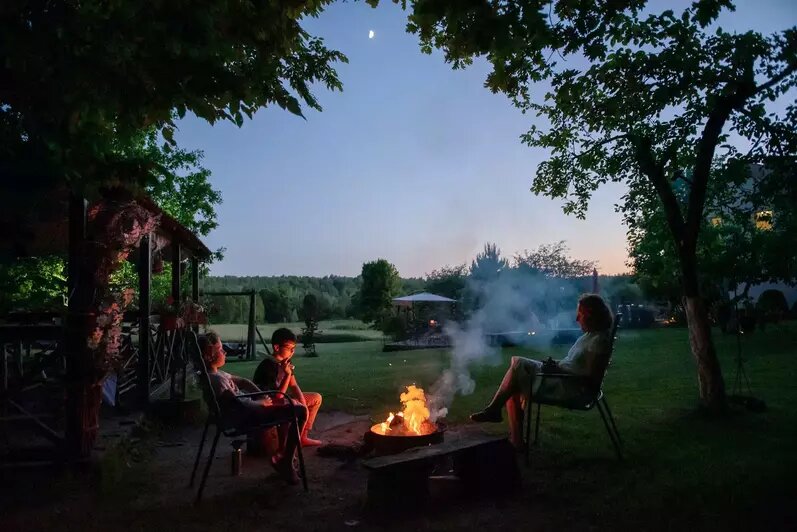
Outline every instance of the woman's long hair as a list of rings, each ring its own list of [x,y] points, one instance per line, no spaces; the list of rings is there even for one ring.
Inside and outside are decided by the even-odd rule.
[[[601,296],[594,294],[583,294],[579,300],[579,305],[582,309],[585,329],[590,332],[595,332],[606,331],[611,329],[613,316],[608,306]]]

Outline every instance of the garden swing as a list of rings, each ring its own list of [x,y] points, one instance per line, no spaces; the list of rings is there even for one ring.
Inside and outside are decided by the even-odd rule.
[[[228,361],[248,361],[255,360],[257,356],[256,341],[255,336],[257,336],[264,348],[266,353],[271,355],[271,351],[267,343],[258,329],[255,322],[255,315],[256,293],[253,289],[248,291],[229,292],[223,291],[203,292],[203,295],[210,296],[247,296],[249,301],[249,308],[247,324],[247,332],[245,341],[223,341],[223,345]],[[240,299],[240,306],[244,302]]]

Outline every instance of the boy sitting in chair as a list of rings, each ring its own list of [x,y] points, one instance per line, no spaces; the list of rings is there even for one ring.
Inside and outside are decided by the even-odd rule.
[[[206,342],[202,350],[202,354],[211,384],[218,401],[222,414],[229,424],[239,427],[253,426],[274,421],[283,421],[290,424],[283,443],[284,453],[272,456],[272,464],[280,475],[289,483],[295,484],[299,481],[293,466],[293,458],[298,444],[294,419],[301,429],[307,418],[307,410],[305,406],[294,401],[288,402],[273,401],[270,397],[253,398],[239,397],[240,395],[260,391],[256,385],[247,379],[232,375],[219,369],[226,363],[226,356],[218,334],[211,332],[206,335]]]
[[[301,432],[301,443],[302,447],[322,445],[320,440],[310,438],[308,434],[312,427],[322,401],[321,394],[313,392],[302,392],[298,385],[291,360],[295,351],[297,337],[290,329],[280,328],[275,331],[272,336],[273,357],[267,357],[260,363],[255,372],[253,382],[263,390],[278,390],[289,395],[293,399],[307,408],[307,420]]]

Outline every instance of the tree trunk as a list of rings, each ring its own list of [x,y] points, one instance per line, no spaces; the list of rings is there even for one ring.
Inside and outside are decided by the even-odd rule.
[[[722,411],[725,407],[725,392],[723,376],[712,338],[709,320],[705,305],[700,296],[694,297],[685,296],[684,302],[689,332],[689,338],[692,352],[695,357],[697,364],[700,399],[704,406],[713,411]]]
[[[682,254],[681,259],[684,294],[683,302],[686,315],[691,349],[697,363],[698,379],[700,401],[704,407],[713,412],[722,412],[726,406],[726,400],[724,382],[721,369],[712,338],[709,318],[705,303],[700,293],[697,272],[697,267],[695,253],[690,254]]]

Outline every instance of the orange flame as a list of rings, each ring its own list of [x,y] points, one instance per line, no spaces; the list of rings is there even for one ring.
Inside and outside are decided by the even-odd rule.
[[[430,414],[426,401],[424,390],[411,384],[405,392],[399,396],[403,407],[401,412],[395,414],[391,411],[385,422],[373,426],[372,430],[378,434],[385,435],[425,435],[435,430],[428,421]]]

